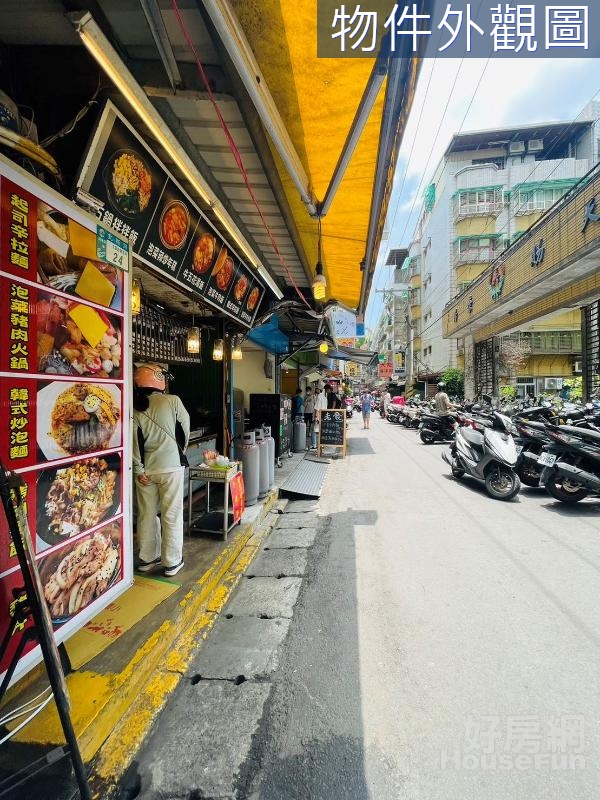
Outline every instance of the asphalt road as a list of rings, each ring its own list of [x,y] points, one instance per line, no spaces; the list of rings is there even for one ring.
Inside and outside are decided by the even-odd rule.
[[[516,500],[506,504],[489,498],[481,487],[452,479],[441,457],[442,446],[422,446],[414,434],[375,417],[367,433],[356,416],[351,422],[350,457],[332,465],[320,504],[318,536],[308,554],[308,567],[256,736],[238,782],[239,796],[260,800],[389,800],[596,800],[600,795],[599,676],[600,620],[600,504],[589,500],[572,509],[556,503],[540,490],[524,489]]]

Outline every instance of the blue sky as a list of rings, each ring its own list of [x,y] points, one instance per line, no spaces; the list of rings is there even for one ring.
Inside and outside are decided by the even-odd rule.
[[[382,296],[373,290],[385,288],[391,284],[391,269],[383,266],[390,248],[408,246],[420,211],[422,193],[445,150],[452,135],[456,132],[539,122],[575,119],[588,102],[600,91],[600,59],[493,59],[489,61],[474,59],[459,60],[441,59],[425,61],[420,77],[413,107],[401,149],[388,216],[389,238],[382,243],[366,315],[367,328],[376,325],[382,306]],[[450,101],[445,116],[444,111],[450,95]]]

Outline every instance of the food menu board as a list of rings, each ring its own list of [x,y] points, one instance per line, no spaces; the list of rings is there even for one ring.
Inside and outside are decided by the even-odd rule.
[[[102,222],[129,239],[136,258],[198,295],[209,304],[247,327],[251,326],[266,289],[256,271],[249,268],[220,236],[180,186],[112,103],[108,102],[99,121],[78,181],[78,200],[95,209]]]
[[[24,500],[38,569],[58,642],[67,639],[132,583],[132,551],[130,527],[129,345],[130,313],[124,299],[129,294],[129,243],[99,226],[96,219],[0,157],[0,459],[6,468],[22,474]],[[0,638],[6,634],[10,605],[24,583],[4,513],[0,512]],[[38,648],[31,645],[21,658],[13,680],[17,679],[42,658]],[[0,665],[0,675],[5,672],[17,642],[17,636]]]

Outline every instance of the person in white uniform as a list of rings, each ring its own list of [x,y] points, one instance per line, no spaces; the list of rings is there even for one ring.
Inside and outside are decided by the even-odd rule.
[[[183,553],[183,504],[184,470],[187,462],[184,453],[188,443],[190,431],[190,418],[180,398],[175,395],[165,393],[167,372],[158,364],[142,364],[134,372],[133,463],[137,501],[137,528],[139,543],[139,572],[150,572],[163,564],[165,577],[173,576],[184,566]],[[157,519],[160,512],[160,525]]]
[[[316,449],[317,443],[317,434],[320,429],[320,424],[321,412],[327,410],[327,399],[325,394],[320,387],[315,387],[314,396],[313,424],[311,432],[311,445],[312,449]]]

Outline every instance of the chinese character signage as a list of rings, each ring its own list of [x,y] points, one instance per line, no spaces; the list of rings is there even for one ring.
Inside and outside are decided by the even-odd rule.
[[[8,469],[21,473],[25,482],[24,500],[42,584],[58,642],[65,640],[132,583],[129,480],[128,339],[130,325],[127,302],[129,246],[122,238],[96,225],[98,220],[0,158],[0,459]],[[23,582],[4,514],[0,516],[0,636],[5,636],[9,606]],[[40,659],[38,648],[31,647],[20,659],[16,680]],[[0,664],[0,674],[6,670],[7,662]]]
[[[130,241],[135,256],[158,272],[202,297],[204,301],[247,327],[251,326],[266,289],[257,274],[241,261],[231,246],[223,240],[179,185],[129,124],[109,101],[104,110],[91,144],[89,153],[78,181],[78,196],[81,201],[95,208],[102,222]]]
[[[394,368],[391,362],[386,362],[378,365],[378,377],[388,379],[392,377],[394,370]]]
[[[319,436],[318,445],[319,453],[323,446],[332,447],[340,447],[345,449],[346,439],[346,410],[328,410],[321,413]]]
[[[318,57],[376,57],[382,47],[388,47],[392,55],[412,55],[461,58],[466,57],[598,57],[600,53],[600,10],[597,2],[569,2],[557,3],[552,0],[535,0],[529,3],[507,2],[484,3],[466,0],[453,0],[449,2],[383,2],[340,3],[335,0],[318,0]]]

